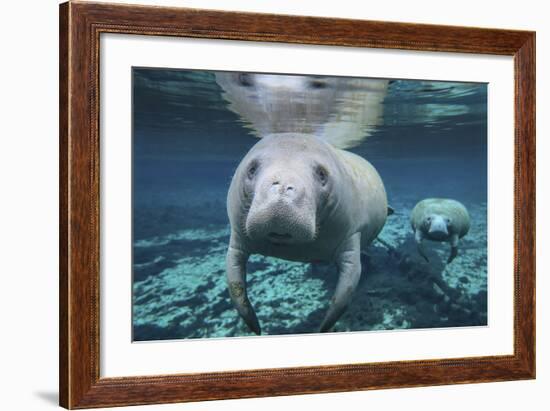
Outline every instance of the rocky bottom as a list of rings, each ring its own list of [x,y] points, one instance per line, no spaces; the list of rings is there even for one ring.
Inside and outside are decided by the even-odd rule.
[[[214,200],[200,207],[168,207],[162,210],[139,208],[134,217],[134,224],[145,227],[140,238],[134,242],[133,337],[138,341],[191,338],[213,338],[252,335],[231,304],[225,280],[225,255],[229,237],[229,227],[225,222],[224,202]],[[450,251],[448,244],[425,242],[430,263],[425,262],[417,253],[408,217],[415,201],[391,204],[397,212],[389,218],[378,240],[371,244],[363,258],[363,271],[361,280],[349,308],[332,329],[336,332],[446,327],[481,326],[487,324],[487,204],[465,204],[471,216],[472,226],[468,235],[461,240],[458,256],[451,264],[445,264]],[[291,262],[255,255],[248,262],[248,292],[262,328],[262,334],[279,335],[317,332],[326,311],[337,280],[335,267]],[[211,215],[221,216],[217,221]],[[163,233],[153,237],[152,232]]]

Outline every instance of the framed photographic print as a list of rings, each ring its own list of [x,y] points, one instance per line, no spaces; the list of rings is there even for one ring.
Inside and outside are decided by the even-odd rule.
[[[78,2],[60,5],[60,401],[67,409],[526,379],[535,378],[535,36],[533,32]]]

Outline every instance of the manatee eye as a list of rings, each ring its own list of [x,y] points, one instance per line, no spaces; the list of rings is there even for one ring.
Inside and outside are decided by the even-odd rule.
[[[247,170],[247,176],[249,179],[253,179],[255,176],[257,172],[258,168],[258,163],[255,161],[249,165],[249,166]]]
[[[247,73],[239,73],[237,77],[237,80],[240,85],[244,87],[252,87],[254,84],[252,75]]]
[[[327,82],[321,79],[314,79],[309,82],[309,87],[313,89],[323,89],[327,87]]]
[[[315,172],[316,176],[321,184],[322,185],[324,186],[327,183],[328,179],[328,173],[326,169],[325,168],[321,166],[317,166]]]
[[[451,222],[452,221],[448,218],[445,219],[446,224],[450,224]]]

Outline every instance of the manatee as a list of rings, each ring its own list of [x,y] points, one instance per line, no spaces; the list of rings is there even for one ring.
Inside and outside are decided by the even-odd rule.
[[[276,133],[264,137],[253,146],[241,161],[231,181],[227,199],[227,209],[231,227],[230,241],[226,261],[228,287],[231,299],[238,312],[250,329],[260,335],[260,325],[247,293],[246,282],[246,264],[250,254],[259,254],[299,262],[320,262],[335,263],[338,271],[338,282],[325,317],[320,327],[321,332],[329,331],[347,307],[361,276],[360,252],[375,239],[383,227],[387,216],[387,198],[383,182],[374,167],[362,157],[334,147],[311,134],[291,133]]]
[[[422,243],[424,239],[441,242],[449,242],[451,246],[451,253],[446,263],[451,263],[458,253],[458,245],[459,239],[463,237],[468,233],[470,226],[470,218],[467,209],[459,202],[453,199],[435,198],[421,200],[412,210],[410,219],[415,238],[419,254],[427,261],[429,261],[424,251]]]

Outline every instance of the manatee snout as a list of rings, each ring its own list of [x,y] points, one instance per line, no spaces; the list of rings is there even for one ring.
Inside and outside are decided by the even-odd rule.
[[[290,172],[286,173],[274,172],[262,177],[256,187],[255,194],[246,221],[246,233],[252,240],[267,241],[274,244],[301,243],[312,241],[316,238],[316,219],[315,206],[311,200],[312,195],[308,195],[306,182],[295,173]]]
[[[427,231],[429,236],[435,240],[439,241],[443,241],[449,237],[449,232],[448,227],[450,220],[444,216],[438,215],[433,215],[426,218],[426,224],[428,227]]]
[[[273,176],[273,177],[266,179],[261,190],[263,190],[266,201],[273,202],[285,202],[296,206],[300,206],[304,199],[306,192],[304,185],[296,176],[287,177]]]

